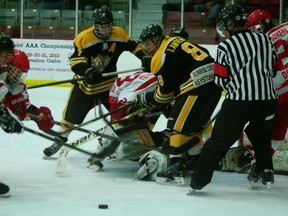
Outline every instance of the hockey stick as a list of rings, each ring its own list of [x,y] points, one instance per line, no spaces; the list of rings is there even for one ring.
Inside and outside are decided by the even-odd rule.
[[[55,172],[57,174],[61,174],[65,172],[66,166],[66,162],[68,153],[73,149],[64,145],[60,150],[58,160],[56,165]],[[97,137],[93,134],[90,133],[72,142],[71,145],[75,147],[79,147],[79,146],[92,140]]]
[[[133,72],[135,71],[142,70],[145,68],[143,67],[138,67],[140,68],[136,68],[127,70],[119,71],[104,73],[101,75],[104,77],[108,77],[117,75],[125,73]]]
[[[160,150],[160,149],[154,146],[153,146],[146,144],[135,142],[133,141],[123,140],[123,138],[116,137],[111,135],[106,135],[108,134],[101,133],[97,131],[93,131],[78,127],[66,124],[61,122],[56,121],[52,121],[57,125],[62,126],[69,128],[73,130],[77,130],[86,133],[91,133],[96,135],[94,136],[99,136],[110,140],[112,141],[116,141],[121,142],[132,145],[143,146],[141,147],[146,146],[144,147],[150,150]]]
[[[96,118],[90,120],[78,126],[81,127],[82,127],[86,125],[99,120],[106,117],[118,112],[133,106],[136,104],[134,103],[129,103],[127,104],[126,104],[114,110],[112,110],[112,111],[102,115]]]
[[[49,140],[55,142],[59,143],[64,146],[66,146],[70,148],[78,151],[91,156],[92,156],[96,155],[90,152],[76,147],[72,145],[68,144],[64,142],[60,139],[57,137],[52,137],[40,132],[36,131],[25,126],[22,126],[23,129],[28,132],[41,137]]]
[[[81,77],[76,79],[71,79],[60,81],[59,81],[48,83],[38,85],[30,86],[29,85],[28,89],[33,89],[37,88],[50,86],[55,85],[57,85],[65,83],[81,81],[86,79],[85,77]],[[104,77],[108,77],[113,76],[124,73],[127,73],[144,69],[144,67],[138,67],[140,68],[136,68],[127,70],[111,72],[105,73],[101,75]]]
[[[85,78],[81,77],[83,78],[71,79],[60,81],[59,81],[48,83],[31,86],[29,86],[28,89],[32,89],[36,88],[49,86],[62,84],[65,83],[73,82],[78,81],[85,80]]]
[[[78,127],[82,127],[89,124],[94,122],[111,115],[120,111],[128,108],[134,106],[134,103],[128,103],[108,113],[104,114],[100,116],[85,122],[78,126]],[[60,133],[55,131],[51,129],[48,130],[42,131],[52,136],[58,137],[60,139],[64,142],[68,141],[67,140],[67,138],[63,137],[62,138],[62,134],[67,133],[67,131],[65,131]]]

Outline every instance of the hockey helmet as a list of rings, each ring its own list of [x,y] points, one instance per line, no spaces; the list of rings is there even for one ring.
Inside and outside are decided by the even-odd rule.
[[[12,55],[14,47],[14,43],[13,42],[8,35],[5,34],[0,32],[0,66],[1,66],[7,62],[7,57],[8,59],[9,55]]]
[[[144,50],[147,54],[153,54],[156,52],[159,47],[163,37],[163,31],[161,27],[157,24],[151,24],[149,25],[143,29],[139,40]],[[149,48],[151,44],[153,44],[153,49]]]
[[[247,15],[244,9],[241,7],[237,5],[227,5],[223,7],[219,13],[218,18],[216,25],[217,29],[221,32],[225,31],[223,30],[229,30],[227,31],[232,32],[235,28],[237,26],[244,27],[247,17]]]
[[[102,7],[95,9],[92,16],[94,24],[94,31],[96,35],[99,39],[106,40],[110,38],[112,32],[113,26],[113,15],[108,6],[107,5],[103,5]]]
[[[186,32],[185,27],[174,27],[170,32],[169,36],[173,37],[175,36],[179,36],[185,39],[186,40],[187,40],[189,36],[188,32]]]
[[[271,20],[272,18],[269,12],[264,10],[258,9],[254,11],[247,17],[247,21],[245,25],[246,28],[249,29],[254,32],[264,32],[264,33],[271,29],[268,27],[271,26]]]
[[[30,63],[28,58],[25,52],[21,51],[22,50],[15,49],[13,52],[14,55],[10,58],[8,60],[9,68],[8,66],[8,71],[6,79],[6,82],[11,85],[14,84],[18,84],[24,81],[27,75],[27,73],[30,68]]]
[[[0,32],[0,53],[4,51],[6,51],[8,53],[12,53],[14,48],[14,44],[10,37],[4,33]]]

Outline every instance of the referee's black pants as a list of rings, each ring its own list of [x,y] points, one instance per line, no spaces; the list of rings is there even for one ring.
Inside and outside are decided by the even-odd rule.
[[[208,139],[204,146],[197,166],[192,175],[191,183],[204,187],[206,185],[211,182],[214,170],[232,145],[238,140],[244,128],[247,135],[252,144],[256,157],[256,168],[260,171],[266,169],[273,169],[271,146],[271,141],[272,135],[275,125],[275,114],[277,106],[277,100],[255,101],[236,101],[225,99],[223,102],[221,109],[217,116],[215,124],[210,139]]]

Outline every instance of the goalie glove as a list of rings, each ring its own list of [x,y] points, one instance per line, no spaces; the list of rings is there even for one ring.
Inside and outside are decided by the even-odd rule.
[[[97,68],[90,67],[92,68],[88,68],[85,72],[85,78],[89,84],[90,83],[93,84],[98,83],[102,81],[103,81],[103,79],[102,75],[99,70],[95,69]]]
[[[0,125],[3,130],[7,133],[24,133],[23,124],[19,119],[10,109],[5,108],[1,110],[0,111]]]
[[[48,107],[42,106],[39,108],[34,107],[34,109],[31,113],[36,116],[34,117],[33,115],[32,120],[35,121],[39,129],[45,131],[51,129],[54,125],[53,121],[53,117],[51,111]]]
[[[247,149],[246,148],[241,146],[237,146],[237,147],[230,148],[229,150],[222,159],[219,163],[218,168],[219,170],[224,171],[233,172],[237,172],[241,173],[245,172],[250,169],[251,163],[252,159],[253,161],[253,156],[251,152]]]

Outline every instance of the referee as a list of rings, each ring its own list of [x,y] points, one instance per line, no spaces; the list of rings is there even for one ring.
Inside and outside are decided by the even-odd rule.
[[[232,145],[239,139],[240,135],[244,128],[247,135],[253,146],[257,160],[256,163],[256,171],[258,176],[258,180],[262,178],[262,182],[265,186],[274,182],[272,157],[271,150],[271,139],[275,122],[274,117],[277,105],[277,96],[273,84],[272,79],[274,72],[273,68],[276,60],[276,53],[268,36],[245,30],[246,14],[243,8],[236,5],[227,5],[219,12],[219,18],[217,22],[217,28],[224,34],[227,39],[219,44],[217,48],[217,54],[214,67],[215,83],[223,88],[226,93],[226,96],[216,120],[211,137],[204,145],[199,161],[196,168],[192,174],[190,185],[192,189],[200,190],[211,181],[214,170]]]

